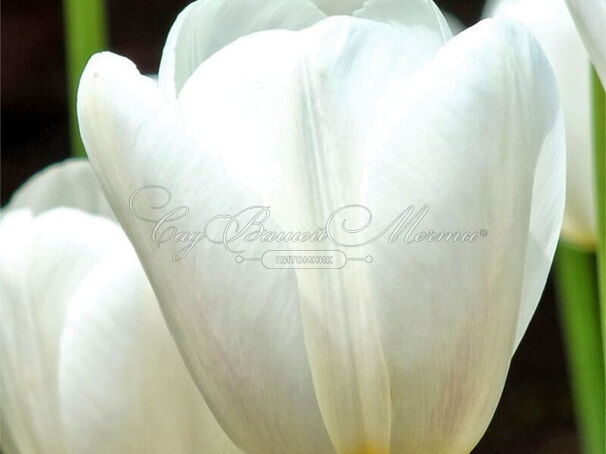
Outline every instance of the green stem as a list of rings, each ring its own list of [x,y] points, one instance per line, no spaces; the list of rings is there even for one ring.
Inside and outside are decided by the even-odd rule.
[[[598,233],[598,278],[600,293],[602,316],[602,331],[604,343],[606,340],[606,212],[606,111],[606,95],[595,70],[592,71],[593,89],[593,121],[596,175]],[[606,355],[606,342],[603,350]]]
[[[604,356],[604,364],[606,368],[606,94],[594,67],[592,72],[593,90],[593,119],[594,145],[596,176],[598,233],[598,250],[597,254],[598,270],[598,283],[600,300],[602,339],[603,345],[602,352]],[[606,447],[606,434],[601,441]],[[602,427],[606,426],[606,419],[602,418]],[[602,400],[603,404],[606,408],[606,400]]]
[[[582,251],[567,243],[560,241],[556,259],[559,288],[561,298],[561,313],[568,353],[573,398],[585,454],[602,454],[606,452],[604,423],[605,413],[605,384],[598,300],[598,291],[596,279],[596,265],[594,253]]]
[[[73,156],[86,156],[79,132],[76,109],[76,97],[79,80],[82,72],[88,60],[93,53],[107,49],[107,34],[105,5],[104,0],[64,0],[64,15],[67,68],[68,92],[71,138],[71,150]]]

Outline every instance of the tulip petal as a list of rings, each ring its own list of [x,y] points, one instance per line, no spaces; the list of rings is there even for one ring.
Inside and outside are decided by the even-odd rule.
[[[590,71],[589,58],[567,8],[564,0],[503,0],[490,3],[485,14],[512,19],[526,26],[539,41],[554,70],[565,118],[567,150],[567,173],[566,206],[562,231],[562,237],[580,246],[591,246],[595,244],[595,228],[596,222],[594,180],[590,119]],[[531,222],[531,237],[527,262],[538,261],[533,266],[527,265],[527,269],[533,270],[544,269],[545,277],[547,272],[541,262],[550,263],[557,240],[552,237],[552,222],[558,222],[554,207],[558,206],[560,193],[553,188],[553,179],[563,164],[548,157],[552,162],[538,163],[535,179],[535,192],[546,191],[536,198],[538,205],[534,207]],[[517,338],[519,342],[535,310],[534,301],[538,300],[542,291],[542,279],[531,278],[525,280],[525,302],[521,308]]]
[[[432,0],[370,0],[365,2],[362,8],[354,12],[353,16],[390,24],[408,31],[413,29],[418,38],[414,43],[419,46],[440,46],[452,38],[452,32],[443,14]]]
[[[561,223],[564,199],[564,134],[553,73],[537,42],[522,27],[503,22],[485,21],[453,38],[424,69],[406,84],[392,87],[392,98],[383,106],[384,130],[377,133],[378,152],[368,164],[363,200],[381,226],[386,226],[409,206],[429,209],[417,226],[406,225],[393,244],[376,242],[366,250],[376,258],[368,272],[368,292],[373,296],[384,354],[390,373],[393,430],[391,452],[423,454],[442,452],[469,453],[485,431],[501,394],[512,353],[537,304],[549,270]],[[426,236],[431,232],[479,232],[475,242],[428,241]]]
[[[9,210],[27,208],[34,215],[39,214],[53,208],[65,207],[77,209],[90,213],[106,217],[110,219],[115,219],[111,210],[104,197],[90,164],[85,159],[69,159],[63,162],[49,166],[32,177],[16,191],[6,209]]]
[[[14,248],[2,241],[0,272],[3,292],[2,305],[3,387],[11,390],[3,404],[2,423],[6,424],[12,452],[126,452],[144,450],[148,452],[202,452],[239,453],[220,428],[195,387],[164,323],[152,291],[130,244],[117,225],[106,220],[69,209],[55,209],[33,219],[25,210],[10,211],[0,224],[0,232],[19,246]],[[24,257],[18,265],[14,257]]]
[[[338,15],[351,15],[357,10],[361,8],[364,4],[366,0],[311,0],[315,4],[327,15],[331,16]]]
[[[277,0],[269,2],[262,0],[232,0],[228,1],[210,0],[199,0],[190,4],[180,13],[170,31],[164,48],[158,76],[160,86],[172,99],[178,94],[189,77],[201,63],[217,51],[239,38],[258,31],[277,29],[298,30],[313,24],[326,16],[308,0]]]
[[[197,243],[193,252],[175,264],[175,254],[185,246],[172,241],[154,245],[151,235],[153,225],[138,218],[129,210],[129,199],[139,188],[151,184],[169,189],[176,204],[192,206],[179,228],[201,232],[211,216],[236,212],[249,204],[262,206],[262,201],[254,192],[238,185],[193,137],[182,119],[154,84],[140,75],[132,62],[105,52],[92,58],[85,70],[79,90],[78,109],[82,135],[93,166],[99,173],[102,187],[136,249],[153,286],[172,333],[191,373],[213,412],[231,439],[247,453],[333,453],[316,403],[303,338],[294,272],[282,269],[270,274],[256,263],[236,263],[233,256],[221,246],[205,240]],[[167,194],[157,187],[150,193],[143,193],[134,206],[135,212],[147,214],[143,217],[162,216],[148,207],[157,206]]]
[[[564,0],[504,0],[491,2],[486,10],[486,14],[511,18],[525,25],[536,36],[553,66],[557,81],[565,117],[567,145],[567,183],[566,206],[562,231],[562,238],[580,247],[592,249],[596,246],[596,219],[593,154],[591,130],[591,81],[589,57]]]
[[[259,193],[277,215],[283,227],[297,228],[325,220],[326,215],[310,197],[320,198],[327,194],[341,202],[355,200],[360,190],[360,177],[364,167],[365,153],[371,153],[373,144],[368,142],[377,120],[376,104],[390,97],[389,86],[396,81],[404,82],[433,58],[442,45],[414,46],[424,32],[413,27],[405,33],[386,24],[346,17],[331,17],[302,32],[271,31],[246,38],[218,53],[195,72],[181,92],[178,104],[189,130],[212,158],[222,162],[230,176]],[[239,134],[232,133],[235,126]]]
[[[2,361],[1,374],[3,390],[11,390],[3,393],[2,412],[2,426],[7,428],[11,440],[19,452],[48,453],[62,453],[66,450],[57,389],[57,368],[60,338],[70,300],[89,270],[123,234],[115,223],[102,218],[84,215],[77,211],[64,208],[50,211],[34,218],[25,210],[8,211],[0,222],[0,286],[2,290],[0,322],[1,329]]]
[[[345,17],[329,18],[302,32],[270,32],[248,38],[216,54],[191,77],[179,96],[179,106],[204,149],[223,162],[231,176],[257,190],[268,203],[286,231],[322,226],[331,210],[359,199],[361,178],[367,154],[372,153],[374,144],[368,140],[378,118],[375,104],[392,94],[388,88],[395,80],[405,81],[433,57],[442,44],[440,38],[419,47],[427,31],[422,27],[406,30],[377,22]],[[306,271],[298,276],[306,344],[310,359],[316,392],[324,420],[336,450],[345,453],[366,448],[380,453],[389,443],[389,386],[378,338],[362,292],[355,283],[360,281],[356,270],[344,270],[336,275]],[[232,132],[235,124],[239,134]]]
[[[72,452],[102,453],[115,452],[238,454],[242,452],[232,444],[214,418],[194,384],[167,328],[152,290],[132,248],[124,235],[121,244],[113,244],[113,250],[104,256],[83,280],[70,305],[61,342],[61,351],[59,369],[59,385],[64,419]]]
[[[606,86],[606,2],[602,1],[578,0],[567,0],[568,6],[593,62],[599,75],[603,86]]]

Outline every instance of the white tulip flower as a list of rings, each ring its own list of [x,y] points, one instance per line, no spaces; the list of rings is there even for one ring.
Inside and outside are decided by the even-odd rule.
[[[0,407],[2,429],[0,445],[4,454],[129,453],[239,453],[217,423],[196,388],[169,333],[152,290],[132,247],[111,214],[88,162],[75,160],[53,166],[30,179],[15,195],[0,219],[0,281],[1,291],[0,320],[2,401]]]
[[[592,143],[591,108],[591,70],[589,57],[564,0],[494,0],[487,5],[485,13],[488,17],[499,15],[518,21],[525,26],[536,36],[550,61],[556,76],[566,123],[567,149],[567,183],[566,206],[562,231],[563,238],[570,242],[586,249],[594,249],[597,243],[597,227],[593,147]]]
[[[593,62],[599,75],[602,85],[606,87],[606,0],[567,0],[568,6]]]
[[[131,61],[108,52],[93,56],[82,76],[78,98],[80,128],[87,152],[109,202],[137,251],[173,335],[199,390],[228,436],[246,454],[467,454],[476,445],[489,423],[502,391],[510,362],[542,293],[560,232],[565,193],[565,158],[564,129],[553,71],[536,40],[521,26],[502,20],[487,20],[453,37],[439,9],[429,0],[318,1],[302,0],[205,0],[192,3],[179,15],[167,39],[157,83],[141,75]],[[259,261],[268,250],[296,251],[302,245],[248,240],[240,257],[201,236],[210,218],[233,215],[248,207],[271,207],[271,227],[284,232],[313,231],[324,226],[329,213],[355,203],[372,210],[374,228],[383,229],[409,206],[430,206],[425,226],[452,231],[482,230],[485,236],[472,243],[389,243],[384,238],[357,248],[343,248],[348,257],[374,259],[348,262],[342,269],[266,269]],[[368,233],[354,227],[365,220],[359,213],[346,221],[354,241]],[[341,249],[327,241],[314,249]],[[187,242],[196,247],[183,257],[180,253]]]

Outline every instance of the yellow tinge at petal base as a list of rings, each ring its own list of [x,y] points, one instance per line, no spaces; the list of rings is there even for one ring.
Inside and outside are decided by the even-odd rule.
[[[345,453],[348,454],[389,454],[390,451],[388,447],[370,447],[366,446],[359,449],[355,450],[350,453]]]

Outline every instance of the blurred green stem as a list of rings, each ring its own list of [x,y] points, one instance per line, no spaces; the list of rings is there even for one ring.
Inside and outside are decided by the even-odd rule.
[[[602,347],[605,368],[606,366],[606,94],[594,67],[592,72],[593,90],[593,123],[596,177],[598,233],[598,251],[597,255],[598,269],[598,283],[601,313]],[[606,420],[603,416],[601,424],[606,427]],[[606,447],[606,434],[602,440]],[[606,400],[602,400],[603,404],[606,408]]]
[[[79,80],[82,72],[91,55],[107,48],[107,33],[105,4],[104,0],[64,0],[64,17],[67,66],[68,94],[71,136],[71,156],[86,156],[79,132],[76,110],[76,97]]]
[[[602,333],[603,341],[606,342],[606,213],[606,110],[606,95],[598,77],[597,73],[594,68],[592,72],[593,88],[593,122],[596,174],[596,180],[598,215],[598,277],[600,296],[602,320]],[[603,351],[606,355],[606,344],[605,342]]]
[[[596,265],[595,256],[592,252],[582,251],[561,240],[558,248],[556,260],[561,306],[561,313],[568,352],[570,377],[578,424],[584,448],[583,452],[587,454],[602,454],[606,452],[604,419],[605,415],[605,388],[604,367],[598,298],[598,288],[596,280]]]

